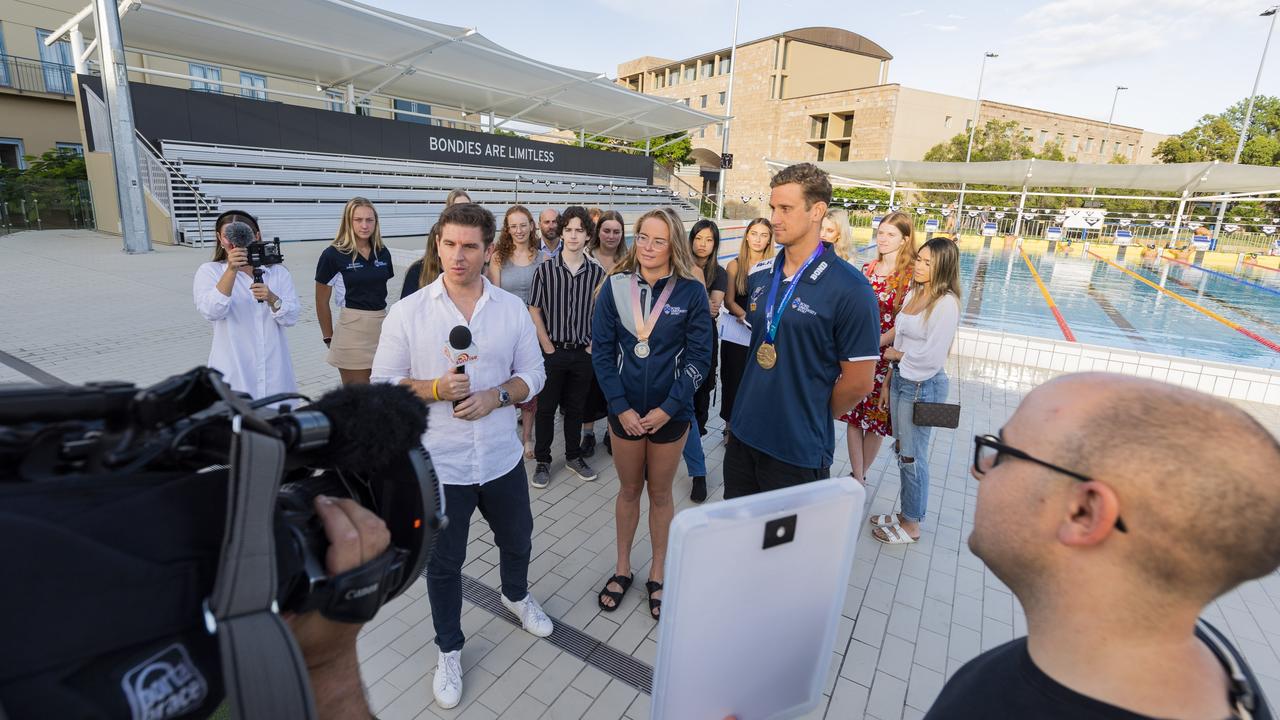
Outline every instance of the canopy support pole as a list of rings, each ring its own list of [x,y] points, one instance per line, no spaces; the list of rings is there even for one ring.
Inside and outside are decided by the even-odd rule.
[[[1013,234],[1020,237],[1029,180],[1032,174],[1035,159],[1033,157],[1029,163],[1022,187]]]
[[[114,0],[94,0],[94,8],[100,40],[99,44],[102,78],[110,119],[112,152],[125,253],[133,254],[152,251],[146,214],[146,201],[138,162],[136,133],[118,8]]]
[[[890,211],[892,212],[892,209],[894,205],[896,194],[897,180],[891,180],[889,202]]]
[[[1175,241],[1180,231],[1187,201],[1187,192],[1184,192],[1179,202],[1175,222],[1172,230],[1172,234],[1170,240],[1171,245]]]

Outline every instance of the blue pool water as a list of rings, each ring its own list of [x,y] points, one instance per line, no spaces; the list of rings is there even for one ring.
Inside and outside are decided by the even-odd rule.
[[[1028,253],[1028,257],[1045,284],[1078,342],[1280,371],[1280,353],[1100,260]],[[962,251],[963,325],[1055,340],[1065,338],[1018,250],[996,247]],[[1164,260],[1131,261],[1118,263],[1146,279],[1270,341],[1280,344],[1280,272],[1247,267],[1238,272],[1223,270],[1210,272]],[[720,259],[725,263],[737,254],[738,237],[725,237]]]

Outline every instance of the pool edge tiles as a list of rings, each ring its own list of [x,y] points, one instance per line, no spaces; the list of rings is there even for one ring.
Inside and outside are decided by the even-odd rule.
[[[960,357],[1029,367],[1061,374],[1092,371],[1112,372],[1148,378],[1197,390],[1223,398],[1280,405],[1280,372],[1256,367],[1238,367],[1220,362],[1192,359],[1143,351],[1129,350],[961,326],[952,350]]]

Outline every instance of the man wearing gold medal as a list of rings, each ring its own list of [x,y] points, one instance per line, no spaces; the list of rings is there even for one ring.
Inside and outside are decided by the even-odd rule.
[[[753,362],[747,364],[733,410],[730,441],[725,455],[725,499],[786,487],[827,477],[834,459],[833,420],[851,409],[872,390],[875,363],[879,358],[878,306],[873,291],[863,274],[838,257],[833,249],[819,240],[819,231],[833,192],[828,176],[811,163],[788,166],[772,178],[770,202],[775,239],[784,252],[754,265],[747,281]]]

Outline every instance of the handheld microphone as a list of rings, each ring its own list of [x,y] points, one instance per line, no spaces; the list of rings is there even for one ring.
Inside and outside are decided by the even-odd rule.
[[[472,351],[472,334],[469,328],[463,325],[457,325],[450,331],[449,340],[449,346],[446,351],[449,358],[456,365],[455,372],[460,373],[465,373],[465,363],[474,359],[476,355]],[[452,405],[456,407],[462,400],[454,400]]]
[[[247,248],[256,238],[254,231],[247,223],[237,221],[229,223],[223,230],[228,240],[237,248]],[[254,283],[259,283],[263,282],[263,272],[260,266],[253,266]],[[266,301],[258,300],[259,304]]]

